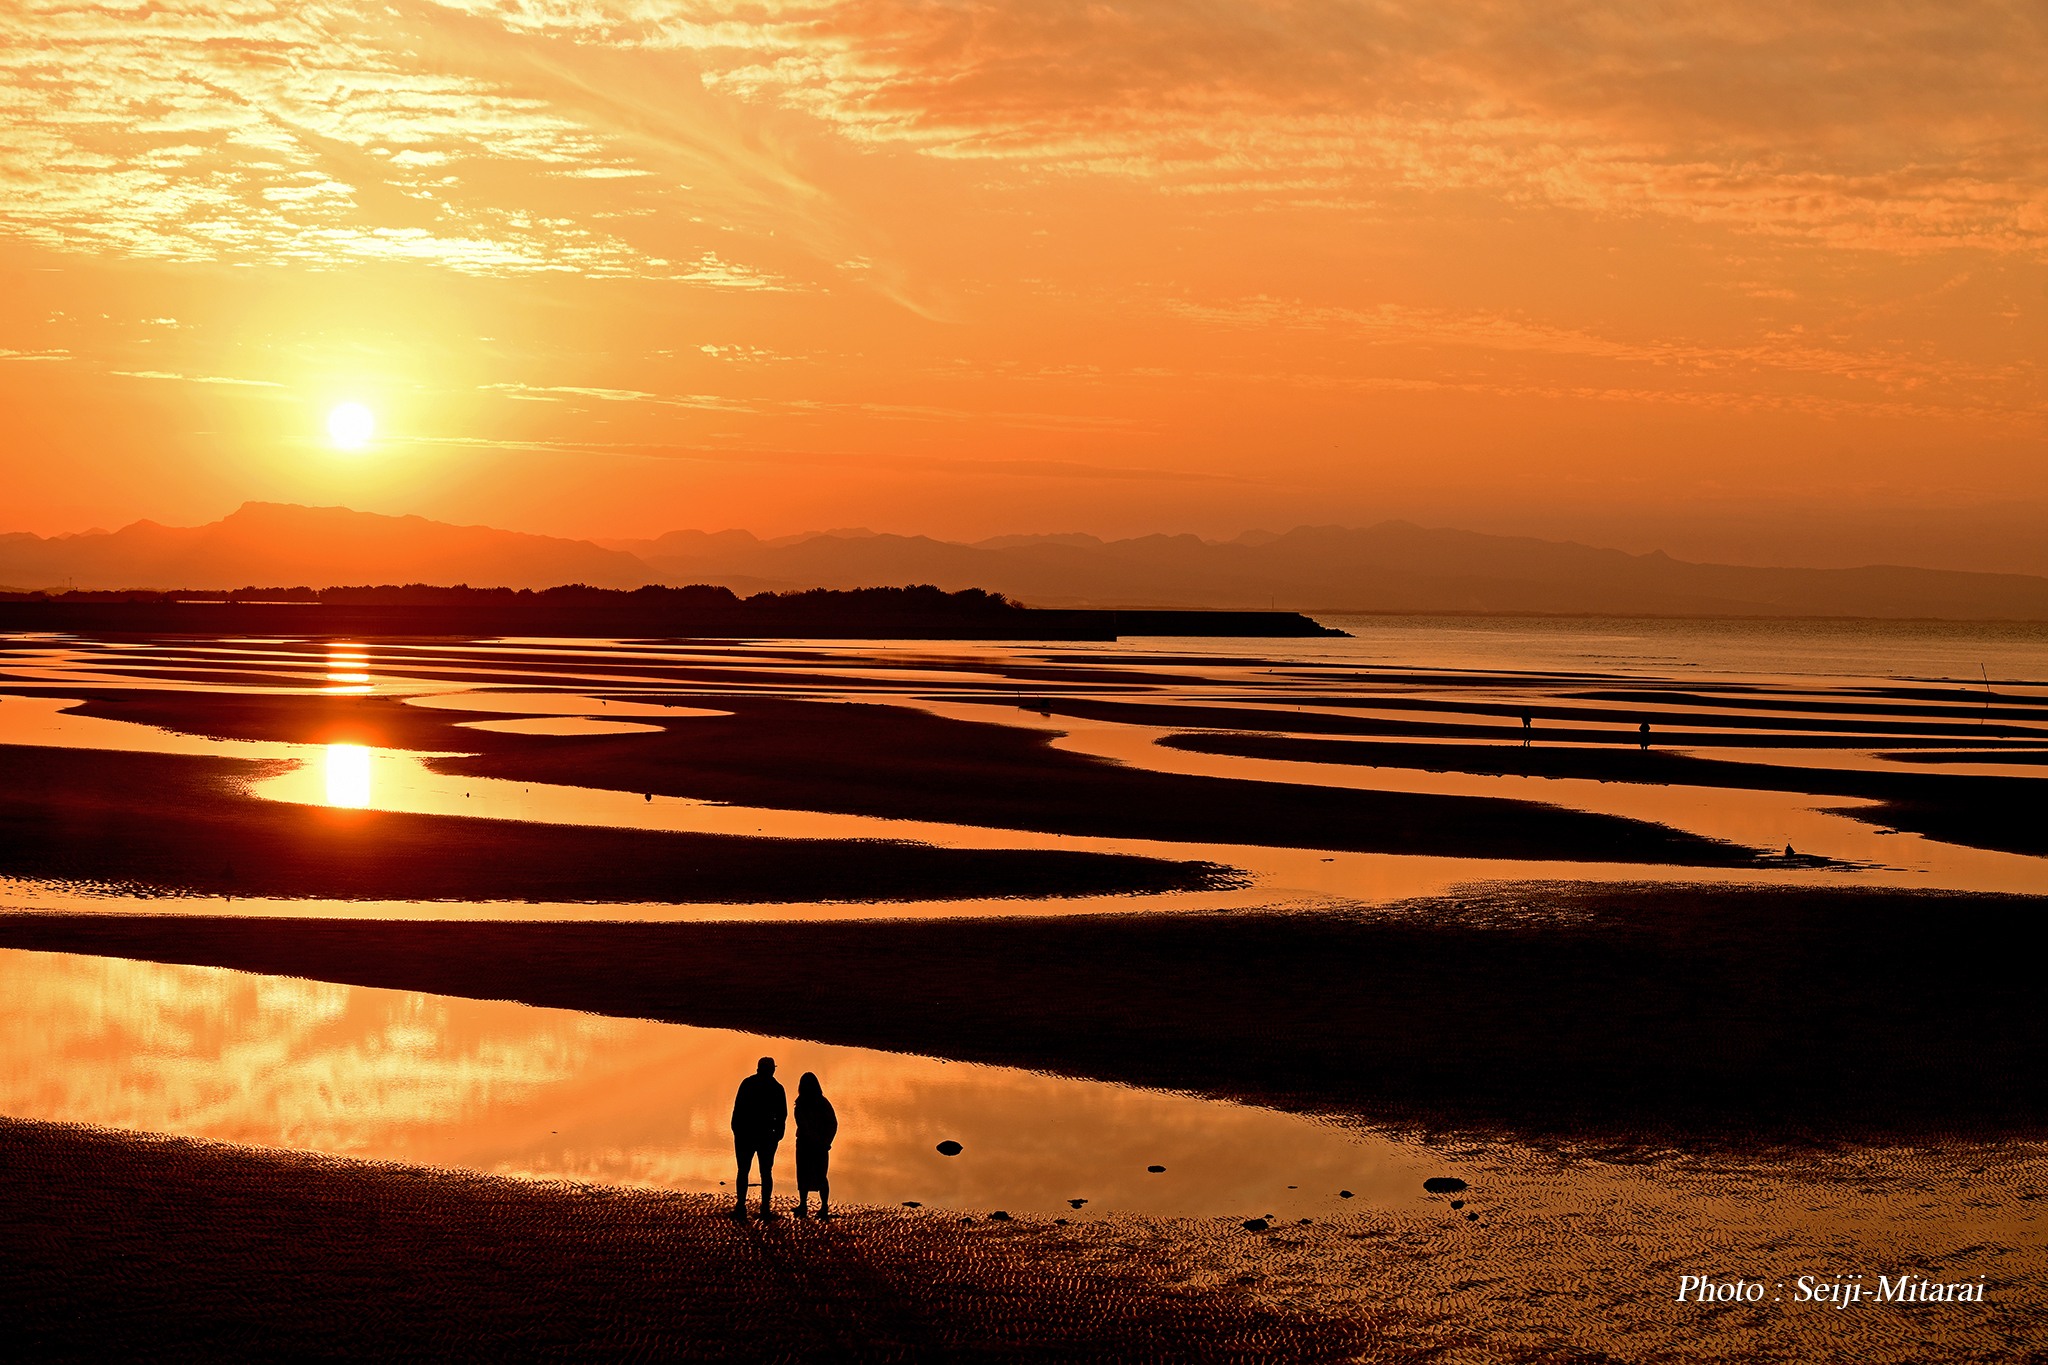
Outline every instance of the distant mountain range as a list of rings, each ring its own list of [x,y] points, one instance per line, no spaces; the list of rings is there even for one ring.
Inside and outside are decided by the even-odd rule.
[[[349,510],[250,502],[218,522],[178,529],[143,519],[117,531],[44,538],[22,533],[0,535],[0,583],[17,588],[232,588],[246,585],[315,587],[413,582],[539,588],[579,582],[598,587],[634,587],[663,580],[633,555],[589,543],[474,526],[460,527],[415,516],[392,517]]]
[[[188,529],[141,521],[115,532],[46,538],[24,533],[0,535],[0,583],[18,589],[291,587],[414,582],[538,588],[578,582],[600,587],[708,583],[739,592],[932,584],[949,591],[978,586],[1036,606],[1254,609],[1270,607],[1308,611],[1511,612],[1723,616],[1833,616],[2048,620],[2048,577],[1878,566],[1844,569],[1763,568],[1704,564],[1531,538],[1493,536],[1392,521],[1365,528],[1298,527],[1283,534],[1252,530],[1227,543],[1165,534],[1107,542],[1083,533],[1003,536],[968,544],[849,528],[762,541],[746,531],[673,531],[653,540],[579,541],[335,509],[250,502],[219,522]]]

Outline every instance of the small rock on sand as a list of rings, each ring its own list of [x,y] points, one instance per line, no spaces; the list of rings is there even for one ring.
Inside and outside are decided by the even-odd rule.
[[[1468,1188],[1467,1182],[1457,1177],[1440,1176],[1428,1178],[1424,1182],[1424,1190],[1433,1193],[1454,1193],[1461,1192]]]
[[[1265,1219],[1259,1218],[1244,1220],[1243,1226],[1246,1230],[1258,1232],[1268,1230],[1269,1224]]]
[[[937,1144],[936,1149],[939,1153],[950,1157],[957,1155],[964,1149],[959,1142],[948,1139]]]
[[[1160,1165],[1152,1165],[1147,1167],[1148,1173],[1163,1173],[1166,1168]]]

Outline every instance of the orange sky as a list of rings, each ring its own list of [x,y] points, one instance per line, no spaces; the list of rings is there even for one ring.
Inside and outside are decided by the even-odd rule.
[[[1391,517],[1764,563],[1907,562],[2048,572],[2048,97],[2048,19],[2033,0],[1611,6],[1546,0],[1264,4],[563,0],[104,4],[15,0],[0,12],[0,399],[6,407],[0,531],[212,521],[245,499],[334,504],[583,537],[742,525],[765,535],[848,524],[958,538],[1027,531],[1234,533]],[[334,449],[324,424],[343,400],[375,412],[379,437],[357,453]]]

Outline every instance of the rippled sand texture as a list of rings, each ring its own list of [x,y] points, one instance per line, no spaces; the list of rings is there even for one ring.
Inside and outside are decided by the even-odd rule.
[[[734,1224],[718,1197],[551,1184],[0,1120],[9,1255],[0,1274],[15,1340],[46,1348],[146,1340],[155,1359],[304,1350],[475,1359],[548,1353],[729,1358],[1319,1360],[1538,1362],[1569,1360],[2009,1362],[2039,1350],[2041,1252],[2036,1218],[2017,1247],[1960,1237],[1946,1212],[2016,1185],[2038,1198],[2048,1166],[2039,1146],[1883,1151],[1809,1162],[1797,1178],[1777,1166],[1505,1167],[1465,1196],[1482,1217],[1469,1223],[1442,1198],[1412,1214],[1378,1211],[1252,1233],[1227,1220],[1116,1218],[1063,1228],[1041,1214],[999,1222],[948,1212],[858,1209],[828,1226],[791,1219]],[[1836,1308],[1818,1303],[1693,1310],[1670,1302],[1678,1275],[1839,1279],[1851,1265],[1987,1281],[1987,1303]]]
[[[9,1254],[0,1275],[13,1343],[41,1354],[99,1356],[115,1341],[156,1360],[310,1355],[478,1360],[561,1356],[651,1359],[1033,1359],[1353,1360],[1375,1334],[1359,1322],[1274,1310],[1210,1275],[1069,1238],[1042,1220],[1002,1223],[876,1212],[831,1222],[734,1223],[714,1197],[513,1181],[451,1171],[344,1161],[176,1139],[100,1135],[72,1128],[0,1120],[0,1188],[7,1195]]]

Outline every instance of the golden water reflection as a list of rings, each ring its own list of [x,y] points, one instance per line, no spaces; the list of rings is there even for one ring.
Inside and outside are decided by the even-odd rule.
[[[369,751],[362,746],[351,744],[331,744],[326,747],[326,804],[337,807],[362,808],[370,805],[371,787],[371,767]]]
[[[776,1056],[784,1083],[817,1071],[842,1120],[831,1171],[835,1202],[1045,1211],[1078,1218],[1119,1210],[1209,1216],[1323,1217],[1419,1201],[1422,1179],[1455,1165],[1414,1146],[1257,1108],[1018,1071],[854,1048],[491,1002],[127,960],[0,949],[0,1113],[490,1171],[716,1191],[733,1176],[729,1114],[734,1088],[762,1054]],[[793,1143],[780,1153],[777,1182],[793,1194]],[[954,1159],[934,1150],[949,1137],[965,1147]]]
[[[457,727],[505,733],[539,735],[566,736],[660,732],[664,727],[633,722],[617,721],[581,716],[536,716],[514,719],[456,722]]]
[[[339,695],[362,695],[372,691],[367,652],[360,645],[352,645],[346,649],[330,647],[325,657],[327,687],[319,690],[325,693]]]

